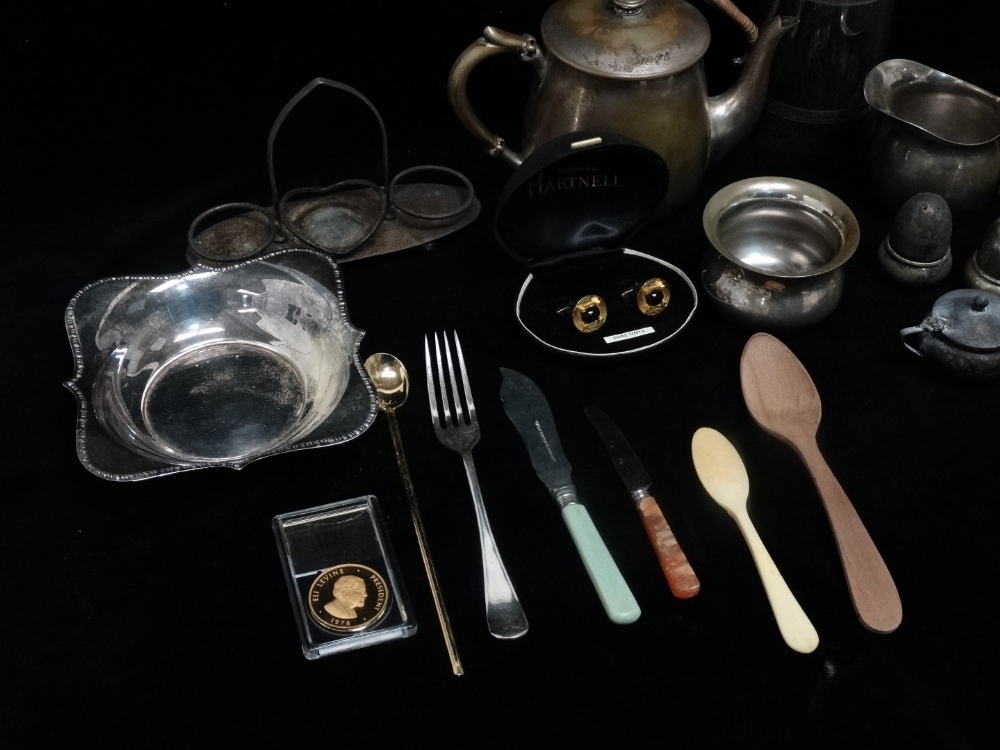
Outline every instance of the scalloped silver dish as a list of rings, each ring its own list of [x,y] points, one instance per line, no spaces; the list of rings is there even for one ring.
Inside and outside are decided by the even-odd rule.
[[[64,384],[78,398],[77,453],[84,466],[95,475],[114,481],[130,481],[214,466],[238,469],[255,460],[290,451],[334,445],[356,438],[371,425],[377,412],[376,395],[360,363],[358,348],[364,333],[349,323],[338,265],[325,254],[311,250],[291,248],[221,269],[198,267],[177,275],[108,278],[87,285],[72,298],[65,313],[65,323],[76,364],[76,375]]]

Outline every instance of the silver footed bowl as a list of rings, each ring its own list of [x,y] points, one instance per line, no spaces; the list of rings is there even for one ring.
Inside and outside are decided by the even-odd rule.
[[[91,283],[73,297],[64,317],[76,364],[76,375],[65,384],[78,398],[77,453],[85,468],[107,480],[128,481],[212,466],[240,467],[268,455],[344,442],[362,433],[374,420],[377,402],[369,379],[363,375],[357,351],[363,334],[347,318],[339,269],[326,255],[312,250],[288,249],[221,269],[197,268],[172,276],[110,278]]]
[[[854,254],[860,240],[859,226],[853,212],[837,196],[816,185],[796,179],[779,177],[758,177],[735,182],[723,188],[709,200],[703,213],[703,226],[711,247],[702,264],[702,284],[712,303],[729,319],[754,330],[790,330],[814,324],[829,316],[841,299],[844,286],[843,264]]]

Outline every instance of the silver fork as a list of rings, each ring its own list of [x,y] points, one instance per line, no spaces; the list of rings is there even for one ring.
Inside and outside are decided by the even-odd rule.
[[[433,334],[435,358],[432,362],[428,340],[425,334],[425,354],[428,394],[432,420],[436,434],[442,445],[459,453],[462,457],[471,491],[478,525],[482,558],[488,629],[494,637],[507,639],[520,637],[528,631],[528,624],[524,613],[499,554],[489,523],[471,454],[480,437],[480,430],[463,355],[457,334],[453,332],[456,355],[461,374],[468,419],[463,409],[447,334],[441,333],[451,388],[446,381],[438,334]],[[438,407],[439,401],[434,378],[434,361],[436,361],[440,392],[441,418]],[[448,401],[454,404],[454,414]]]

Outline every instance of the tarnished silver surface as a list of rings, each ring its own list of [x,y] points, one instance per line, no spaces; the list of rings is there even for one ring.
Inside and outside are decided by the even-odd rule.
[[[869,166],[875,192],[893,211],[915,193],[932,192],[944,198],[953,211],[971,210],[985,204],[1000,184],[1000,98],[966,82],[912,60],[894,59],[880,63],[867,76],[864,89],[866,101],[878,114],[869,150]]]
[[[467,225],[478,216],[480,205],[469,178],[450,168],[434,165],[421,165],[400,171],[390,180],[387,138],[384,123],[377,109],[364,95],[347,85],[325,78],[315,78],[299,91],[281,110],[270,131],[267,144],[267,163],[272,203],[269,208],[247,203],[223,204],[200,214],[189,228],[187,258],[189,264],[218,268],[294,245],[308,246],[345,260],[389,253],[411,247],[428,244]],[[298,187],[279,195],[274,159],[274,144],[280,128],[291,111],[313,91],[329,89],[349,94],[367,106],[377,125],[381,147],[381,181],[346,179],[324,186]]]
[[[351,254],[378,231],[388,209],[388,198],[385,189],[372,183],[367,185],[360,181],[346,181],[331,188],[306,188],[288,192],[281,200],[280,213],[283,224],[296,238],[312,247],[339,257]]]
[[[620,0],[561,0],[550,7],[541,21],[541,33],[549,54],[570,66],[592,75],[643,80],[678,73],[699,62],[707,50],[710,42],[710,29],[703,15],[689,3],[672,0],[643,0],[629,4]]]
[[[945,200],[936,194],[924,192],[916,195],[907,200],[897,214],[890,231],[879,247],[878,259],[883,270],[893,280],[908,286],[927,286],[944,280],[950,273],[953,263],[950,245],[953,223],[951,211]]]
[[[928,357],[956,373],[968,377],[986,379],[1000,376],[1000,296],[978,289],[958,289],[942,295],[935,303],[929,315],[920,325],[903,329],[900,333],[901,341],[906,348],[919,355]]]
[[[732,89],[716,97],[708,97],[702,60],[710,39],[708,24],[695,8],[682,0],[651,0],[631,3],[600,0],[560,0],[549,9],[542,20],[542,34],[548,53],[543,53],[534,37],[520,36],[491,27],[458,57],[448,78],[449,102],[466,129],[485,145],[488,153],[516,167],[530,153],[556,136],[583,131],[618,133],[644,144],[663,156],[671,174],[663,205],[664,212],[679,206],[694,194],[709,163],[725,155],[754,125],[763,107],[771,58],[779,39],[797,23],[793,18],[772,18],[745,58],[745,66]],[[536,81],[529,100],[520,154],[507,146],[505,140],[488,129],[473,111],[467,92],[468,79],[475,67],[487,58],[504,54],[516,54],[535,68]],[[726,2],[717,2],[752,38],[757,29]]]
[[[720,310],[730,318],[754,328],[787,329],[803,327],[821,321],[835,308],[843,293],[843,265],[857,249],[860,233],[855,215],[839,198],[817,185],[789,178],[759,177],[733,183],[720,190],[709,200],[703,213],[703,227],[714,250],[707,253],[702,270],[702,286]]]
[[[996,278],[987,273],[983,268],[979,261],[978,252],[971,255],[964,268],[964,279],[967,285],[971,288],[987,291],[1000,296],[1000,278]]]
[[[258,458],[293,450],[337,444],[361,434],[374,420],[376,404],[372,385],[362,374],[357,352],[363,333],[351,325],[346,314],[338,267],[322,253],[294,248],[219,270],[198,268],[173,276],[110,278],[90,284],[72,298],[64,318],[76,362],[76,376],[65,384],[78,397],[77,448],[81,462],[93,473],[110,480],[133,480],[210,466],[239,468]]]
[[[949,247],[945,255],[936,260],[928,262],[920,262],[903,257],[894,251],[888,236],[880,245],[878,252],[878,258],[881,266],[888,276],[899,283],[910,286],[925,286],[937,283],[947,278],[953,266],[953,257]]]
[[[200,214],[190,225],[188,233],[188,249],[194,260],[192,266],[199,260],[223,263],[240,261],[261,253],[270,245],[277,235],[277,224],[271,211],[255,204],[245,203],[230,203],[214,207]]]
[[[387,136],[383,120],[376,107],[360,92],[350,86],[327,78],[317,77],[308,83],[286,103],[272,125],[267,142],[267,163],[272,202],[278,223],[289,233],[307,246],[338,256],[348,255],[376,232],[386,215],[388,208],[389,161]],[[279,193],[274,160],[274,143],[284,121],[291,112],[304,99],[317,90],[330,90],[348,94],[364,104],[377,124],[381,148],[381,181],[375,182],[365,179],[346,179],[324,186],[298,187],[283,194]]]
[[[708,98],[707,106],[710,129],[708,159],[710,165],[724,156],[749,133],[757,122],[765,104],[773,53],[781,39],[798,24],[796,19],[783,16],[772,20],[763,28],[757,41],[743,60],[743,66],[737,81],[727,92]]]
[[[372,236],[347,256],[339,257],[337,262],[342,264],[364,258],[392,253],[415,247],[426,246],[466,226],[478,217],[482,205],[477,197],[468,193],[466,188],[456,185],[419,182],[400,185],[405,205],[417,206],[428,215],[437,212],[448,214],[448,218],[428,219],[408,214],[402,211],[390,212],[380,224]],[[225,267],[235,260],[233,256],[246,246],[245,228],[257,229],[257,225],[245,221],[245,217],[223,215],[219,224],[208,226],[209,211],[204,213],[198,222],[207,234],[202,240],[201,252],[195,250],[190,241],[186,259],[190,264],[216,268]],[[349,205],[357,205],[364,200],[362,193],[371,196],[372,190],[358,187],[355,191],[344,191],[339,209],[329,205],[324,209],[329,211],[342,210]],[[271,237],[263,248],[251,258],[283,249],[289,242],[283,234]],[[259,208],[263,215],[273,217],[273,208]],[[191,232],[200,231],[193,223]],[[206,244],[212,240],[216,241],[206,249]],[[455,209],[461,207],[461,211],[455,214]]]
[[[1000,296],[1000,218],[990,225],[982,242],[979,247],[968,260],[964,269],[964,280],[969,287],[984,290]]]

